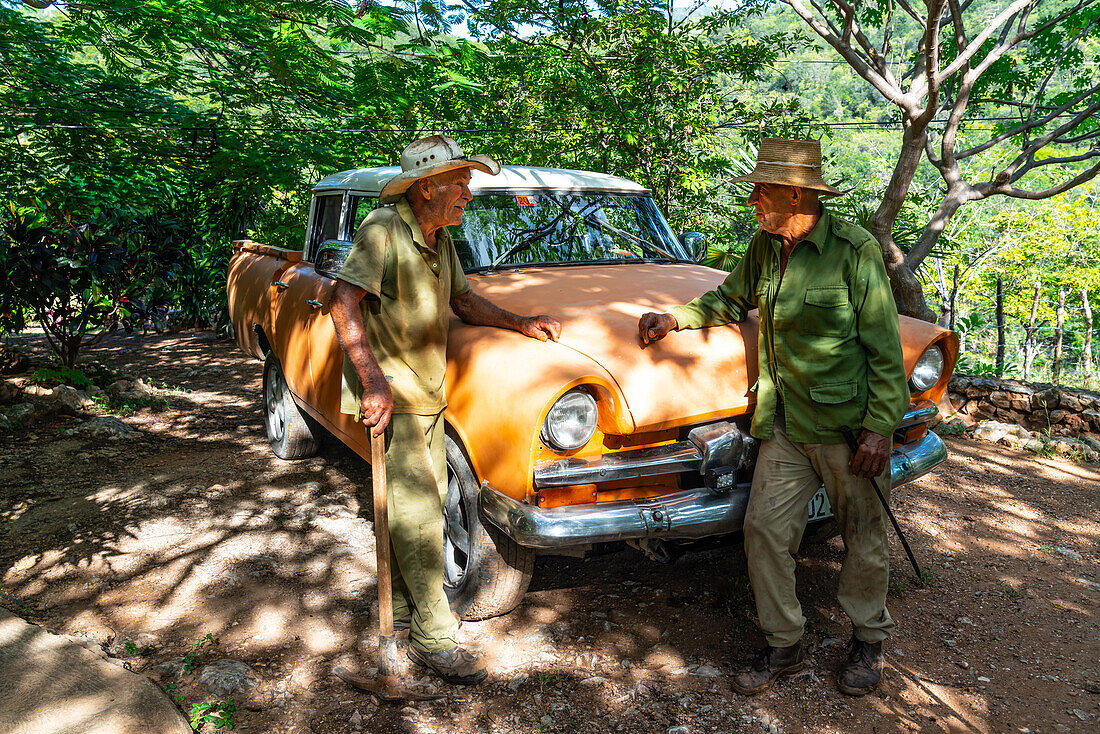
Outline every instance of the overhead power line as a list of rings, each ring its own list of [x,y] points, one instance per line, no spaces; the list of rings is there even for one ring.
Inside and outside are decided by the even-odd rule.
[[[94,125],[46,122],[41,124],[24,124],[24,132],[49,129],[62,129],[92,131],[138,131],[161,132],[177,130],[197,132],[288,132],[311,133],[417,132],[427,127],[458,132],[522,132],[534,129],[548,131],[583,131],[592,129],[573,125],[563,125],[541,120],[515,125],[504,125],[496,127],[481,127],[485,123],[454,120],[426,120],[420,126],[409,127],[406,120],[377,120],[382,126],[368,127],[231,125],[176,125],[170,124]],[[843,120],[829,122],[792,123],[793,127],[822,127],[831,129],[901,127],[901,120]],[[756,127],[759,123],[747,122],[732,122],[704,128],[712,131]],[[988,122],[1017,122],[1020,118],[1012,116],[970,118],[967,123]],[[130,113],[142,114],[142,111],[113,108],[95,112]],[[89,110],[51,108],[52,111],[89,114]],[[24,119],[27,113],[0,115],[0,119]],[[146,114],[172,115],[177,113],[153,111],[145,111]],[[1074,113],[1065,113],[1057,117],[1073,117]],[[933,123],[943,124],[947,120],[934,120]]]

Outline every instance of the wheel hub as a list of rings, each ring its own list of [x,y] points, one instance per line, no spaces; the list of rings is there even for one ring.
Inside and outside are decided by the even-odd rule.
[[[282,440],[286,426],[286,417],[284,413],[283,395],[285,388],[285,384],[278,369],[272,368],[269,373],[265,392],[266,404],[266,422],[269,439],[277,443]]]
[[[449,464],[447,492],[444,510],[444,570],[445,584],[454,588],[461,584],[467,572],[470,559],[470,543],[469,522],[463,504],[459,482]]]

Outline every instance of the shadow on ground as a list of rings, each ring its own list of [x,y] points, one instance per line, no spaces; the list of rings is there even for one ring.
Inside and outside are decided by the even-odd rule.
[[[799,561],[798,581],[813,664],[810,672],[750,702],[731,693],[726,675],[760,643],[742,556],[737,544],[686,555],[672,565],[656,565],[629,549],[590,559],[542,558],[524,603],[506,617],[464,625],[464,634],[482,648],[494,671],[488,683],[471,690],[447,688],[448,701],[383,708],[328,675],[336,662],[366,672],[375,662],[376,604],[368,467],[350,451],[329,441],[315,459],[289,463],[273,458],[264,437],[260,407],[260,365],[207,333],[108,337],[93,355],[122,371],[169,385],[170,410],[123,416],[140,433],[133,440],[105,441],[65,435],[78,418],[59,418],[17,434],[0,455],[0,566],[5,606],[34,622],[105,641],[163,685],[176,680],[157,666],[191,652],[205,660],[228,657],[250,664],[260,684],[242,697],[237,732],[345,732],[361,726],[376,732],[661,731],[683,724],[695,732],[750,730],[767,721],[786,731],[997,731],[1028,726],[1037,731],[1075,725],[1073,709],[1095,712],[1096,593],[1078,583],[1100,542],[1095,514],[1097,468],[1032,458],[990,445],[952,441],[949,465],[897,493],[896,507],[915,549],[936,582],[917,589],[896,540],[890,606],[900,626],[890,645],[890,671],[881,694],[856,701],[834,692],[832,670],[841,663],[850,630],[834,597],[842,550],[838,540],[811,547]],[[1036,707],[1024,692],[1036,685],[1031,659],[1062,662],[1041,685],[1055,706]],[[191,674],[177,681],[188,705],[206,698]],[[120,652],[120,642],[143,640],[139,654]]]

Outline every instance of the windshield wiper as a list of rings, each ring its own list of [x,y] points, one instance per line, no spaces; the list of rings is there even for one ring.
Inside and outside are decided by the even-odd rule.
[[[590,203],[577,212],[570,210],[567,204],[555,202],[561,208],[561,212],[545,225],[536,229],[528,236],[520,240],[491,263],[485,270],[490,271],[494,270],[514,255],[526,249],[555,231],[562,219],[568,214],[574,218],[585,218],[592,214],[584,214],[585,210],[595,207],[597,203]]]
[[[656,254],[661,257],[676,261],[681,259],[670,254],[650,242],[639,237],[631,233],[616,227],[594,213],[585,216],[585,221],[635,243],[645,251]]]

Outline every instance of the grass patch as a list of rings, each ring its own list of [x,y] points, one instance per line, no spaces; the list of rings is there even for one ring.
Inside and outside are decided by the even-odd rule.
[[[216,730],[220,729],[233,730],[236,724],[236,705],[234,699],[230,698],[224,700],[195,702],[190,705],[189,722],[192,730],[199,731],[207,724],[212,724]],[[217,640],[210,632],[193,643],[192,648],[183,658],[183,666],[184,674],[191,675],[203,662],[198,652],[202,647],[216,644]],[[165,692],[176,704],[183,704],[185,699],[176,682],[168,682],[164,688]],[[127,643],[126,648],[129,653],[131,643]],[[138,650],[135,644],[134,650]]]
[[[92,398],[96,408],[113,414],[124,415],[130,415],[145,409],[153,413],[161,413],[172,409],[176,406],[168,397],[154,396],[135,398],[113,396],[102,394]]]
[[[48,367],[39,368],[32,373],[32,380],[39,385],[52,387],[60,385],[69,385],[77,389],[86,389],[93,386],[93,381],[79,368],[64,366],[60,366],[56,368]]]
[[[224,701],[209,701],[191,704],[190,724],[193,730],[198,730],[208,723],[214,724],[215,729],[223,729],[232,730],[236,724],[235,715],[236,711],[234,699],[230,698]]]
[[[568,675],[564,669],[556,669],[552,671],[543,671],[541,670],[536,673],[536,681],[539,687],[539,694],[545,693],[547,689],[562,684],[567,681]]]

